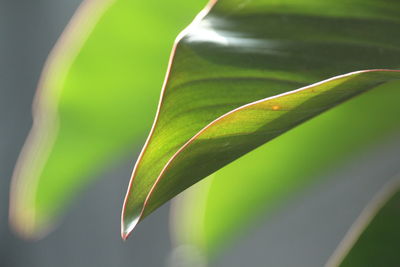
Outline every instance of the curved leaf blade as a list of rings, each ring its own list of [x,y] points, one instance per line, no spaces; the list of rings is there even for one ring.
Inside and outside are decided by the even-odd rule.
[[[167,179],[160,179],[159,175],[167,176],[164,170],[177,151],[184,147],[187,141],[215,119],[232,110],[248,103],[294,90],[305,85],[345,72],[382,66],[396,68],[398,64],[396,51],[400,41],[396,38],[387,38],[398,30],[396,17],[390,16],[383,20],[382,12],[375,12],[377,5],[369,5],[364,9],[358,9],[359,1],[328,1],[318,15],[309,8],[318,2],[313,1],[293,14],[286,12],[292,1],[280,6],[275,3],[263,0],[242,2],[239,6],[237,1],[222,0],[215,4],[210,13],[201,15],[184,33],[176,46],[174,58],[164,90],[155,123],[140,157],[135,167],[125,201],[122,218],[122,236],[126,238],[138,221],[159,205],[193,183],[187,180],[182,184],[169,185],[167,190],[164,183],[173,183]],[[387,30],[385,34],[378,30],[371,33],[368,29],[379,29],[383,27]],[[333,43],[320,42],[325,38]],[[153,187],[156,183],[160,180],[160,187]],[[248,144],[253,148],[261,144]],[[210,173],[203,170],[202,176]],[[379,84],[365,84],[373,87]],[[393,8],[400,8],[395,3]]]
[[[215,173],[205,189],[193,187],[181,198],[177,200],[177,205],[173,208],[174,217],[173,234],[177,243],[194,246],[209,256],[213,256],[235,240],[241,234],[255,224],[260,216],[271,216],[290,199],[313,183],[319,182],[326,174],[376,146],[387,141],[400,131],[400,109],[398,105],[400,82],[396,81],[378,87],[332,109],[307,122],[302,124],[232,163]]]
[[[161,205],[185,189],[227,164],[286,131],[334,106],[355,96],[389,81],[398,80],[400,76],[400,71],[380,70],[371,70],[351,73],[330,79],[319,83],[248,104],[240,107],[218,118],[200,131],[180,148],[169,160],[147,192],[143,187],[137,189],[148,194],[144,197],[135,203],[127,208],[134,209],[135,215],[123,234],[127,236],[137,222]],[[130,204],[130,192],[128,191],[126,206]],[[148,175],[145,179],[152,179]],[[156,165],[153,160],[150,164]],[[136,190],[132,186],[130,190]]]

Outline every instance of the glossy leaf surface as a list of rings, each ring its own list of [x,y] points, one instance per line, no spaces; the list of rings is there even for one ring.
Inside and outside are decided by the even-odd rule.
[[[366,8],[359,9],[359,1],[327,1],[322,5],[315,1],[305,1],[304,5],[291,4],[295,1],[243,1],[221,0],[214,5],[209,13],[203,12],[193,24],[185,31],[177,45],[155,124],[134,171],[123,210],[122,234],[125,238],[140,219],[186,188],[244,154],[310,118],[358,94],[399,78],[399,72],[377,71],[353,73],[294,91],[306,85],[344,73],[362,69],[399,67],[397,18],[387,10],[388,14],[377,12],[378,1],[370,1]],[[393,2],[390,7],[399,9],[399,5]]]
[[[174,236],[178,243],[191,244],[209,254],[213,254],[229,245],[249,227],[257,226],[256,219],[262,218],[269,218],[290,200],[298,194],[302,194],[305,189],[313,183],[320,181],[326,174],[379,144],[385,142],[400,131],[400,109],[398,105],[400,82],[392,82],[368,92],[336,107],[311,120],[304,123],[237,160],[215,173],[205,187],[191,188],[178,202],[174,211]]]
[[[78,11],[53,51],[46,65],[36,99],[34,114],[34,125],[19,161],[14,180],[11,199],[11,220],[17,231],[26,236],[38,236],[54,224],[65,207],[88,182],[95,172],[115,161],[128,152],[133,153],[135,147],[145,136],[146,131],[150,128],[166,69],[171,48],[176,35],[186,26],[205,3],[201,1],[183,1],[177,0],[163,1],[153,0],[139,1],[105,0],[95,1],[87,0]]]
[[[175,210],[175,236],[178,242],[192,244],[208,253],[214,252],[230,241],[239,231],[259,214],[271,212],[298,191],[317,179],[321,174],[391,136],[395,132],[400,130],[399,82],[392,82],[353,99],[301,125],[236,161],[214,174],[213,179],[207,182],[207,186],[192,189],[178,204],[180,210]],[[214,28],[229,28],[225,22],[236,20],[230,24],[239,29],[251,28],[244,22],[253,19],[253,32],[249,34],[238,34],[233,30],[221,31],[229,36],[259,37],[247,39],[252,44],[264,42],[264,50],[246,54],[249,50],[242,37],[243,54],[253,56],[251,60],[258,62],[257,66],[287,71],[286,75],[297,75],[302,78],[313,76],[316,80],[326,74],[337,75],[341,69],[348,71],[367,68],[384,67],[398,68],[400,64],[392,61],[390,57],[395,57],[400,46],[398,19],[393,15],[400,9],[400,3],[395,1],[259,1],[243,2],[240,8],[233,8],[239,1],[222,1],[218,13],[223,19],[214,19]]]

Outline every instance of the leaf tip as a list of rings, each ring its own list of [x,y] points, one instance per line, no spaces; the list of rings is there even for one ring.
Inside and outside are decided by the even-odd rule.
[[[27,209],[23,210],[14,207],[10,208],[8,219],[10,228],[16,235],[24,240],[31,241],[37,241],[42,239],[52,231],[54,226],[49,225],[45,223],[39,223],[35,218],[35,211]]]
[[[128,239],[134,228],[135,228],[139,221],[139,217],[137,217],[132,220],[128,220],[125,218],[124,217],[124,213],[122,214],[121,227],[121,237],[124,241]]]

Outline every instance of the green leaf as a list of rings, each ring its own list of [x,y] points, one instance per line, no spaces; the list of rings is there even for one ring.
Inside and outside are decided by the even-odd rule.
[[[11,221],[18,232],[29,237],[41,235],[57,221],[63,210],[97,171],[115,161],[128,152],[134,151],[135,144],[144,137],[150,127],[157,100],[167,66],[169,54],[177,33],[185,27],[204,4],[200,1],[184,1],[178,0],[160,1],[156,0],[136,1],[93,1],[87,0],[81,6],[52,52],[43,73],[36,98],[34,114],[34,124],[19,160],[14,177],[11,200]]]
[[[400,222],[400,183],[398,177],[385,185],[382,189],[363,211],[359,217],[350,229],[327,264],[327,266],[350,266],[354,267],[359,266],[398,266],[400,259],[398,252],[400,245],[400,235],[398,230],[398,226]]]
[[[327,1],[323,4],[319,1],[302,1],[305,5],[291,4],[295,1],[280,2],[263,0],[247,1],[220,0],[216,3],[212,2],[186,30],[177,44],[172,64],[154,125],[134,170],[125,201],[122,218],[122,237],[126,238],[138,222],[158,207],[188,187],[246,153],[303,122],[342,102],[366,91],[399,78],[399,71],[374,70],[351,73],[308,86],[304,86],[339,74],[363,69],[399,67],[398,17],[390,12],[400,9],[400,4],[392,3],[381,7],[377,1],[363,1],[363,8],[359,7],[360,1]]]
[[[207,181],[205,186],[192,188],[178,203],[179,208],[174,209],[175,237],[179,242],[194,245],[203,250],[206,254],[214,253],[228,243],[246,226],[253,222],[259,214],[268,214],[277,208],[294,194],[322,176],[326,172],[374,145],[385,140],[395,132],[400,130],[399,82],[391,82],[332,109],[284,134],[227,166],[213,175],[214,179]],[[243,21],[253,18],[258,21],[258,32],[274,46],[275,51],[281,51],[267,57],[260,52],[257,56],[266,60],[261,63],[257,61],[260,67],[289,70],[291,75],[296,74],[301,76],[315,75],[316,80],[321,69],[334,75],[342,70],[353,70],[359,68],[386,67],[398,67],[399,63],[392,62],[389,55],[395,57],[400,46],[400,38],[397,27],[399,20],[393,17],[395,10],[399,10],[400,3],[392,1],[283,1],[252,1],[237,11],[227,12],[238,20],[232,27],[249,30]],[[233,1],[221,1],[225,6],[233,9]],[[386,38],[392,39],[388,42],[381,41]],[[250,33],[249,36],[258,36]]]
[[[342,165],[366,151],[390,138],[400,131],[400,106],[398,105],[400,82],[396,81],[379,87],[328,111],[280,136],[215,173],[205,187],[191,189],[183,198],[178,200],[178,207],[174,211],[175,216],[174,235],[178,243],[184,243],[194,245],[207,254],[215,254],[233,241],[234,238],[246,228],[253,226],[258,215],[269,216],[283,205],[293,196],[297,194],[326,175],[330,171]]]

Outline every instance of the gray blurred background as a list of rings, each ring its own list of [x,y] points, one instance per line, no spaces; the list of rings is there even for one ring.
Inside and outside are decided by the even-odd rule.
[[[170,242],[169,232],[168,205],[161,208],[142,223],[126,243],[119,238],[119,218],[122,201],[130,174],[133,159],[127,159],[119,165],[104,172],[98,182],[89,188],[75,203],[60,226],[50,235],[41,241],[29,242],[20,239],[10,231],[7,222],[9,181],[20,149],[32,123],[31,112],[31,103],[43,64],[50,50],[80,2],[79,0],[0,0],[0,218],[0,267],[38,266],[42,267],[67,266],[186,266],[181,262],[171,262],[171,254],[175,250]],[[285,205],[284,209],[256,223],[251,231],[239,237],[237,242],[229,248],[218,258],[213,260],[210,266],[218,267],[261,266],[288,266],[305,267],[322,266],[366,203],[383,184],[400,170],[400,136],[368,153],[363,157],[332,173],[325,181],[296,196]]]

